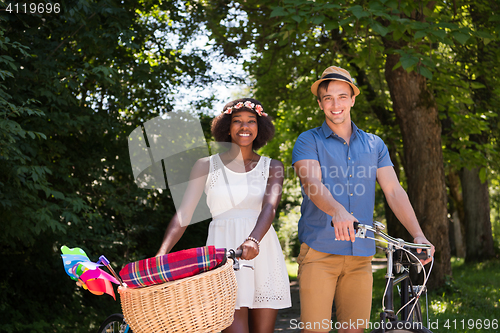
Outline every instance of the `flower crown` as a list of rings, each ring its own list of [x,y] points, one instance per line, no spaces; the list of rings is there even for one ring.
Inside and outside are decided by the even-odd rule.
[[[244,102],[240,102],[233,106],[226,109],[223,113],[228,114],[232,114],[233,110],[235,110],[239,109],[243,107],[254,110],[259,116],[263,116],[267,117],[269,115],[263,111],[263,109],[262,105],[253,103],[250,101],[246,101]]]

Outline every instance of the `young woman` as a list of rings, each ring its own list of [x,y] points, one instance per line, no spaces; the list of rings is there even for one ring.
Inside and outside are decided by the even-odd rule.
[[[203,190],[207,195],[207,200],[213,219],[210,224],[207,245],[213,245],[218,248],[242,248],[242,265],[252,266],[253,270],[244,266],[236,273],[238,288],[234,320],[224,333],[273,332],[278,309],[290,307],[291,302],[288,276],[280,244],[272,224],[281,196],[284,173],[283,163],[254,153],[274,136],[274,127],[259,101],[247,97],[230,102],[224,106],[223,113],[215,118],[212,124],[212,133],[217,142],[227,142],[230,147],[226,152],[198,160],[192,170],[190,180],[181,206],[172,219],[165,233],[164,239],[157,255],[163,255],[169,252],[182,235],[190,221]]]

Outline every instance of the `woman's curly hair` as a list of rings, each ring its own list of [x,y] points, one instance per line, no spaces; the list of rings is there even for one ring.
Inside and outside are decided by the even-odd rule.
[[[228,114],[223,113],[229,108],[233,107],[240,102],[244,103],[248,101],[257,105],[263,106],[258,100],[250,98],[242,98],[230,102],[225,105],[222,113],[212,120],[211,130],[212,134],[217,142],[231,142],[231,136],[228,135],[232,118],[232,114]],[[256,114],[257,116],[258,133],[252,145],[252,149],[256,150],[264,146],[267,142],[273,138],[275,131],[274,126],[269,116],[259,116],[255,110],[244,106],[238,109],[233,109],[232,113],[235,113],[243,111],[248,111]]]

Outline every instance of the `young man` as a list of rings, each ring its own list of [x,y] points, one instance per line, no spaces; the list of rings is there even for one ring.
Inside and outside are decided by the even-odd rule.
[[[301,182],[303,199],[299,224],[299,240],[301,244],[298,275],[301,305],[301,321],[305,332],[328,332],[332,327],[330,320],[333,299],[335,302],[339,332],[362,332],[370,318],[372,291],[372,280],[371,259],[375,252],[374,240],[359,239],[355,242],[353,222],[372,225],[375,196],[375,186],[378,181],[393,212],[414,238],[414,242],[430,244],[422,232],[406,193],[397,179],[386,145],[378,136],[361,131],[351,120],[351,109],[360,90],[353,84],[349,71],[333,66],[324,71],[321,78],[312,85],[311,90],[317,97],[318,105],[325,115],[325,120],[322,126],[302,133],[295,143],[292,163]]]

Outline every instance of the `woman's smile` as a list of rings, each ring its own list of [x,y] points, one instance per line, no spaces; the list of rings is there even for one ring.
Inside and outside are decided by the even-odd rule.
[[[251,112],[247,111],[240,111],[242,112],[233,113],[232,118],[230,129],[231,136],[233,142],[239,145],[245,146],[251,143],[256,138],[258,131],[257,118],[256,120],[257,115]]]

